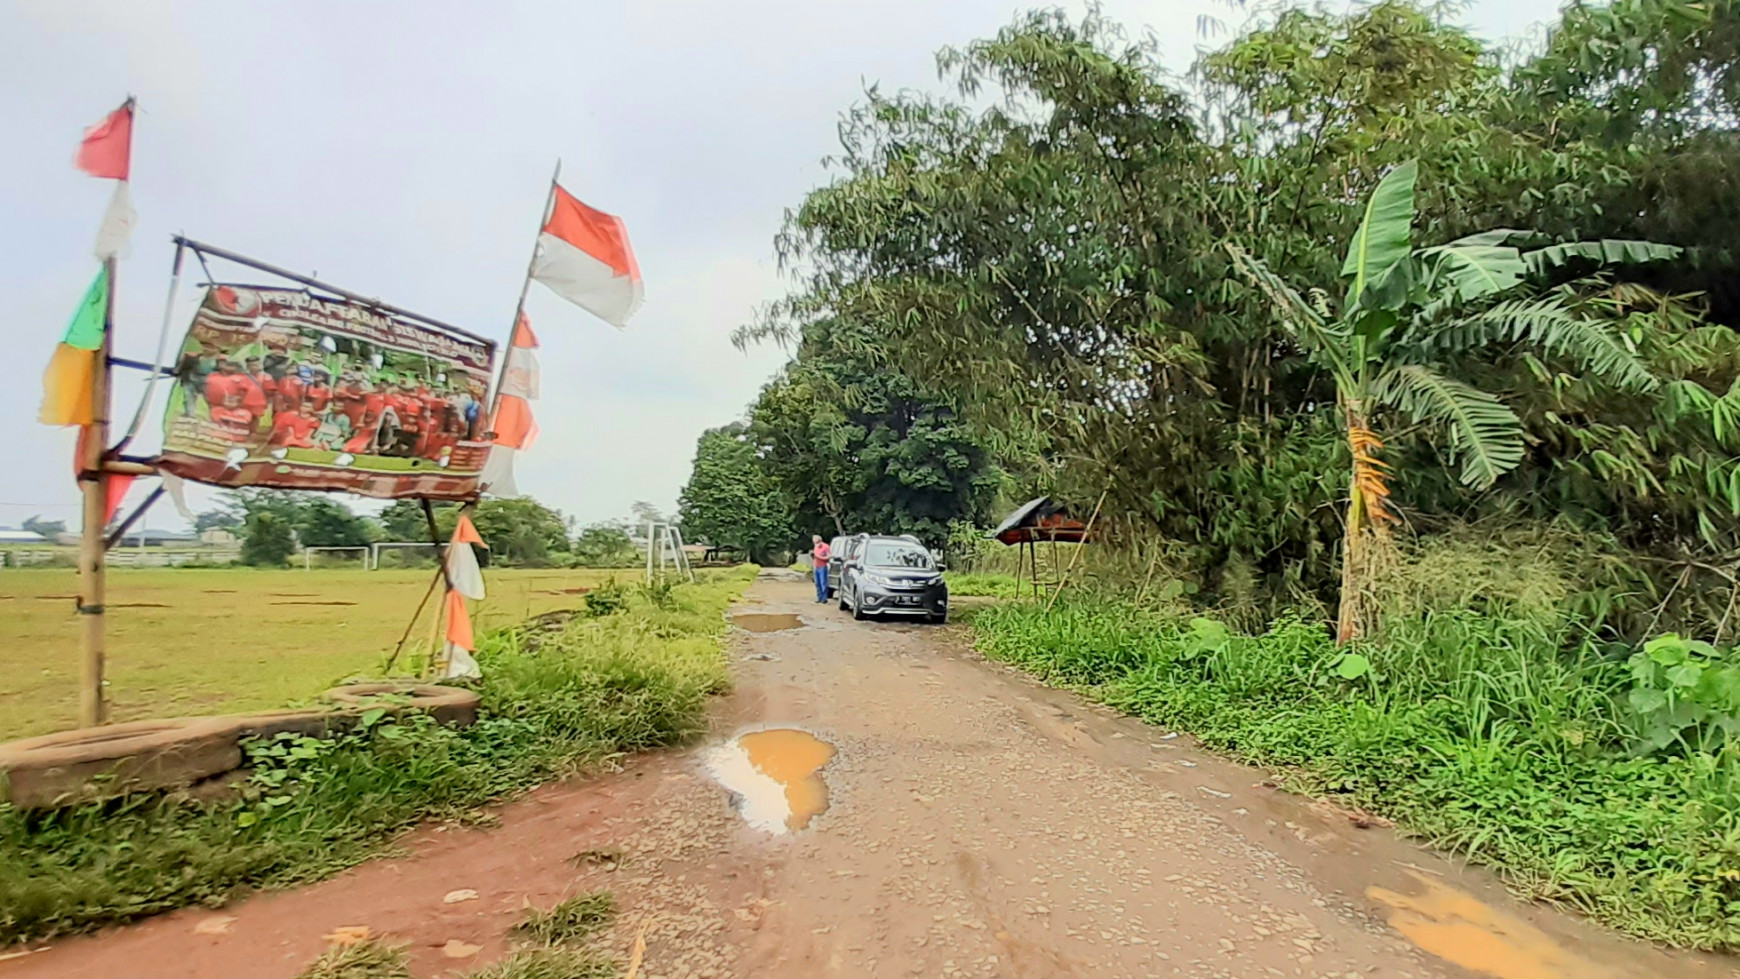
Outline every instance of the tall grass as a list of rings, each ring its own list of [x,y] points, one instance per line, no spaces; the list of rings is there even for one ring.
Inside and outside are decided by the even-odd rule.
[[[1740,748],[1714,754],[1648,757],[1636,751],[1633,722],[1620,699],[1630,682],[1622,662],[1542,603],[1501,607],[1494,613],[1424,611],[1390,622],[1382,642],[1359,650],[1373,664],[1370,674],[1346,681],[1335,672],[1341,652],[1320,623],[1285,618],[1258,635],[1233,635],[1216,648],[1204,650],[1184,618],[1077,592],[1048,613],[1036,603],[1008,603],[976,611],[973,622],[982,652],[1153,722],[1190,730],[1211,746],[1256,763],[1283,768],[1296,787],[1381,811],[1433,844],[1496,867],[1524,894],[1569,904],[1632,934],[1683,946],[1740,949]]]
[[[241,888],[282,886],[324,877],[379,852],[398,832],[426,818],[466,817],[482,805],[557,776],[596,765],[620,753],[677,743],[703,730],[706,696],[726,688],[729,678],[720,645],[724,609],[753,576],[751,569],[719,572],[655,598],[634,594],[618,615],[574,618],[560,634],[510,628],[485,638],[477,654],[484,671],[481,720],[469,729],[447,729],[424,720],[384,721],[334,743],[305,739],[254,747],[253,772],[238,799],[206,804],[180,795],[148,794],[39,815],[0,805],[0,943],[46,937],[183,906],[220,903]]]

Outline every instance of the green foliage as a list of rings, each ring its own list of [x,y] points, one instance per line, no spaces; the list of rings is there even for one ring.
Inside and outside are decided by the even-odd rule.
[[[586,593],[583,600],[586,614],[592,618],[617,614],[628,607],[628,590],[613,577]]]
[[[1337,390],[1363,389],[1400,481],[1391,500],[1424,533],[1451,518],[1564,519],[1644,553],[1647,588],[1674,595],[1666,622],[1717,624],[1726,602],[1720,575],[1700,571],[1674,590],[1675,563],[1698,549],[1740,554],[1734,406],[1722,401],[1740,376],[1731,329],[1740,301],[1732,285],[1739,242],[1740,159],[1728,114],[1740,23],[1731,8],[1664,0],[1567,10],[1543,53],[1520,59],[1487,47],[1434,8],[1389,1],[1335,12],[1267,7],[1181,79],[1099,14],[1026,13],[994,36],[939,55],[944,93],[870,91],[844,114],[832,179],[795,207],[777,243],[799,286],[739,337],[776,337],[797,347],[793,367],[765,393],[755,416],[805,527],[819,528],[863,482],[850,460],[851,407],[806,360],[851,363],[847,374],[893,375],[949,410],[1014,478],[1084,507],[1110,486],[1101,526],[1108,537],[1179,541],[1185,571],[1213,595],[1234,582],[1268,605],[1333,602],[1348,449],[1335,440]]]
[[[1723,660],[1714,646],[1670,633],[1650,640],[1627,661],[1634,682],[1626,701],[1638,717],[1640,739],[1648,750],[1660,752],[1671,747],[1692,754],[1717,752],[1740,735],[1740,666]]]
[[[547,566],[570,552],[567,523],[560,511],[546,506],[529,496],[511,499],[487,499],[477,504],[472,515],[473,523],[489,548],[491,559],[510,565]],[[398,500],[381,513],[381,525],[387,538],[398,541],[421,541],[430,539],[428,520],[419,500]],[[437,533],[444,542],[454,533],[459,510],[457,503],[434,504]]]
[[[768,564],[775,553],[790,547],[795,537],[788,505],[758,460],[757,447],[745,423],[734,423],[704,432],[699,439],[690,478],[679,497],[680,521],[686,535],[698,542],[741,550],[755,563]]]
[[[292,527],[278,514],[268,510],[263,510],[249,515],[243,525],[242,544],[240,558],[242,563],[255,566],[284,566],[295,549],[295,540]]]
[[[846,532],[913,534],[933,546],[943,544],[953,522],[983,520],[1003,476],[985,442],[943,396],[882,363],[862,348],[876,333],[825,316],[802,326],[793,359],[750,409],[750,428],[760,464],[797,513],[796,528],[829,537]]]
[[[1007,603],[980,610],[973,619],[981,651],[1054,682],[1077,687],[1109,704],[1158,724],[1183,728],[1247,761],[1283,769],[1295,787],[1388,814],[1432,844],[1494,866],[1525,893],[1573,905],[1626,931],[1656,940],[1708,948],[1740,948],[1734,910],[1740,888],[1740,757],[1725,737],[1701,746],[1689,737],[1675,754],[1634,754],[1636,719],[1624,700],[1631,680],[1626,667],[1557,614],[1523,614],[1524,605],[1499,615],[1422,611],[1393,621],[1382,643],[1339,649],[1325,629],[1293,617],[1258,635],[1236,635],[1215,620],[1182,618],[1073,594],[1047,615],[1038,603]],[[1692,677],[1666,672],[1709,657],[1697,647],[1667,639],[1640,655],[1649,665],[1637,687],[1655,690]]]
[[[298,975],[295,979],[411,979],[406,951],[402,946],[389,945],[373,938],[362,941],[334,946]]]
[[[288,737],[249,746],[255,771],[236,799],[202,803],[178,794],[149,794],[31,815],[0,804],[0,943],[48,937],[183,906],[225,900],[246,888],[285,886],[324,877],[381,851],[399,831],[429,818],[462,818],[480,806],[618,754],[680,742],[704,730],[706,698],[727,687],[728,675],[719,643],[725,625],[721,612],[747,583],[749,572],[731,571],[675,587],[667,608],[633,601],[622,615],[574,618],[557,634],[540,628],[510,629],[485,636],[480,644],[482,713],[475,726],[456,731],[417,715],[398,720],[376,713],[359,730],[330,742]]]
[[[617,522],[591,524],[581,529],[572,544],[572,552],[576,566],[591,568],[617,568],[630,567],[640,563],[640,552],[624,526]]]
[[[547,945],[583,941],[609,925],[616,915],[615,900],[608,891],[596,891],[571,897],[548,909],[527,908],[521,921],[515,925],[516,932]]]

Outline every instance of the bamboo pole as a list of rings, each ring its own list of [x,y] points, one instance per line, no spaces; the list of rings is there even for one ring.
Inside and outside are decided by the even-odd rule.
[[[107,707],[103,690],[105,667],[105,608],[106,594],[105,557],[108,475],[104,463],[109,429],[110,373],[108,359],[110,353],[115,292],[115,260],[113,256],[104,260],[104,273],[108,295],[104,315],[104,334],[93,365],[91,408],[92,423],[82,430],[80,444],[83,451],[78,463],[82,503],[82,519],[79,549],[80,593],[78,611],[82,626],[79,720],[81,727],[95,727],[107,722]]]

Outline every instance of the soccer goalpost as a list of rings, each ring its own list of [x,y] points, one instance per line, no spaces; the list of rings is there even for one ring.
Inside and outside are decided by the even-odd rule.
[[[312,571],[312,559],[315,552],[329,553],[334,552],[358,552],[362,561],[362,570],[371,570],[371,560],[373,556],[371,546],[312,546],[303,549],[305,571]]]

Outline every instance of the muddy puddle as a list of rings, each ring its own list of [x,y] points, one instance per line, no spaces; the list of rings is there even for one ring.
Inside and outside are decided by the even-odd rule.
[[[1548,935],[1519,918],[1493,908],[1467,893],[1415,872],[1410,874],[1423,886],[1423,892],[1413,897],[1378,887],[1368,888],[1368,896],[1390,907],[1389,924],[1420,949],[1479,974],[1504,979],[1606,979],[1616,974],[1563,948]]]
[[[767,633],[801,628],[804,624],[799,616],[794,614],[758,613],[740,613],[732,616],[732,623],[747,631],[755,633]]]
[[[707,753],[705,762],[712,777],[738,797],[737,810],[748,824],[767,833],[782,834],[803,830],[829,807],[829,792],[821,771],[836,754],[834,746],[801,729],[781,728],[744,733]]]

